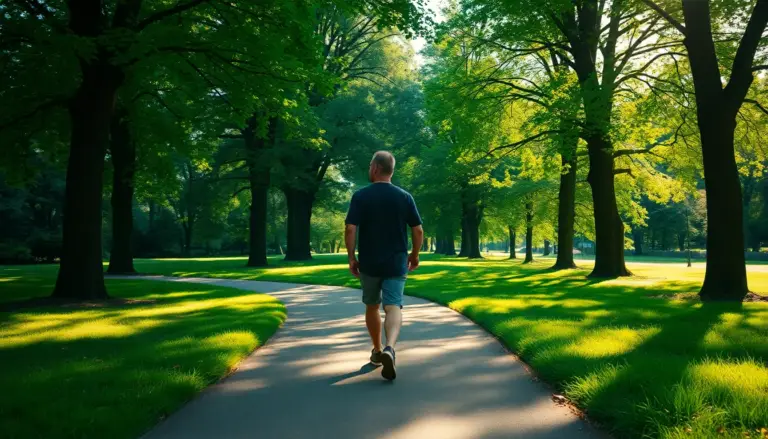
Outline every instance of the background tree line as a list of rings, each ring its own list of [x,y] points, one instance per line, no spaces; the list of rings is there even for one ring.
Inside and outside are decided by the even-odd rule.
[[[441,23],[433,28],[423,2],[403,0],[302,0],[235,3],[221,0],[155,1],[81,1],[13,0],[0,5],[5,20],[0,28],[2,177],[0,181],[1,259],[5,262],[62,261],[54,296],[104,298],[102,259],[109,258],[109,273],[133,273],[133,257],[248,254],[248,266],[266,266],[268,254],[284,254],[286,260],[306,260],[315,252],[339,252],[344,213],[352,190],[366,182],[366,167],[374,150],[389,149],[399,158],[395,182],[412,191],[424,216],[429,248],[443,254],[480,259],[482,242],[504,243],[513,258],[518,244],[525,243],[525,261],[533,261],[535,246],[555,255],[554,269],[574,268],[574,242],[595,244],[595,278],[630,275],[624,263],[624,251],[707,249],[707,275],[700,295],[707,299],[741,300],[747,293],[745,250],[759,251],[768,238],[768,188],[762,144],[766,111],[762,103],[768,1],[624,0],[467,0],[446,2]],[[408,39],[431,28],[430,42],[419,66]]]

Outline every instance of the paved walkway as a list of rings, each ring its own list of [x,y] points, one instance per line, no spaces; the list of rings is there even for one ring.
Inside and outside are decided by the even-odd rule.
[[[365,329],[359,290],[345,288],[250,281],[194,278],[162,278],[169,281],[205,283],[267,293],[282,301],[288,308],[288,320],[269,342],[242,363],[236,373],[208,389],[147,434],[146,438],[331,438],[335,439],[388,438],[448,439],[461,438],[566,438],[572,439],[604,437],[565,408],[554,404],[549,389],[532,379],[521,363],[505,352],[499,342],[455,311],[418,299],[407,297],[401,340],[398,344],[398,379],[392,383],[382,380],[379,371],[368,364],[370,345]]]

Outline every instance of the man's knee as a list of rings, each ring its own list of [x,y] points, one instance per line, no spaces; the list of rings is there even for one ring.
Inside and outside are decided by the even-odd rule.
[[[378,310],[380,306],[380,304],[366,304],[366,309],[367,311],[371,311]]]
[[[396,312],[394,311],[399,311],[402,309],[402,305],[392,304],[386,304],[385,303],[384,308],[385,313]]]

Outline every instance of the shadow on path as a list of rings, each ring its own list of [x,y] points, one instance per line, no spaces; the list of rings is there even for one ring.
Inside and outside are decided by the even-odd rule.
[[[398,347],[398,380],[388,384],[380,377],[380,370],[369,363],[359,367],[371,354],[359,291],[347,288],[215,279],[164,279],[170,281],[206,283],[268,293],[286,303],[289,318],[283,328],[263,347],[241,364],[237,372],[205,392],[147,434],[148,438],[380,438],[575,438],[605,437],[565,408],[553,403],[548,388],[532,379],[521,363],[507,353],[497,341],[476,325],[452,310],[418,299],[406,297],[403,329]]]

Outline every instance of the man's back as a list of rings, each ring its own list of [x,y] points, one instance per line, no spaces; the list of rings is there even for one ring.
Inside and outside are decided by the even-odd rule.
[[[352,198],[346,222],[358,226],[358,249],[361,272],[373,276],[389,277],[406,275],[407,270],[407,226],[416,227],[422,223],[412,196],[402,189],[389,183],[374,183],[354,193]]]

